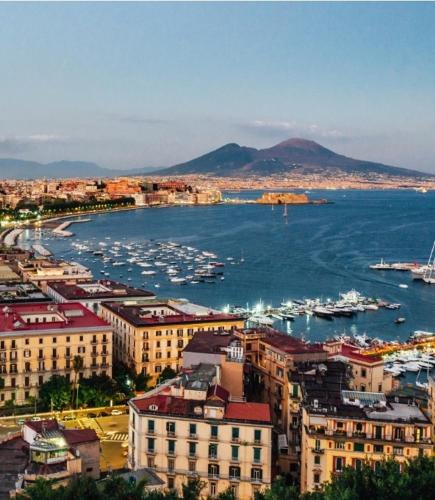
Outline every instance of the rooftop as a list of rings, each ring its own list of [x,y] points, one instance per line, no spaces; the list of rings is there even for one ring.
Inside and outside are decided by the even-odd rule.
[[[43,302],[50,302],[53,300],[44,294],[37,286],[32,283],[5,283],[0,285],[0,304],[20,303]]]
[[[109,280],[96,280],[85,283],[77,284],[72,284],[60,282],[49,282],[48,287],[69,301],[91,299],[113,299],[121,297],[126,299],[134,297],[143,299],[148,298],[155,298],[155,293],[144,290],[133,288],[121,283]]]
[[[103,306],[124,319],[129,323],[137,327],[157,325],[167,325],[205,323],[218,321],[228,323],[242,319],[234,315],[222,313],[218,311],[193,304],[183,301],[161,300],[159,301],[146,301],[141,303],[133,304],[114,302],[105,303]]]
[[[110,328],[108,324],[79,303],[50,304],[44,303],[33,303],[31,304],[14,304],[3,307],[0,311],[0,334],[7,332],[46,331],[61,329],[66,330],[103,327]]]
[[[196,333],[185,348],[184,351],[186,352],[203,353],[214,354],[225,353],[224,349],[234,342],[239,342],[239,340],[233,333],[225,332],[215,332],[205,331]]]
[[[365,355],[361,354],[361,348],[348,344],[343,343],[341,346],[341,351],[333,354],[331,352],[331,357],[340,356],[340,355],[351,360],[353,360],[369,364],[378,363],[383,363],[382,357],[373,355]]]

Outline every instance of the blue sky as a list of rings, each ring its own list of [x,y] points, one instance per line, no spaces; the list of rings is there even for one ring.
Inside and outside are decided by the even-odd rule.
[[[65,159],[91,160],[110,167],[169,165],[192,158],[230,141],[263,148],[290,137],[307,137],[346,155],[435,172],[435,4],[415,3],[357,3],[137,3],[1,4],[0,16],[0,156],[50,161]]]

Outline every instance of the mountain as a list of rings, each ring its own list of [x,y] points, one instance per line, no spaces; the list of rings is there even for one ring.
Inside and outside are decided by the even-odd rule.
[[[127,170],[117,169],[108,169],[91,162],[77,161],[61,161],[44,164],[33,161],[9,158],[0,159],[0,179],[24,179],[49,178],[66,178],[77,177],[81,178],[92,177],[112,177],[122,175],[139,175],[150,172],[156,169],[148,168],[139,168]]]
[[[199,174],[210,174],[218,176],[227,176],[268,175],[285,173],[291,171],[304,174],[316,173],[323,174],[347,173],[370,174],[380,174],[411,177],[427,177],[431,175],[414,170],[396,167],[373,162],[354,159],[336,153],[313,141],[297,138],[292,138],[269,148],[257,149],[243,146],[233,143],[225,145],[209,153],[189,161],[155,172],[164,175]]]

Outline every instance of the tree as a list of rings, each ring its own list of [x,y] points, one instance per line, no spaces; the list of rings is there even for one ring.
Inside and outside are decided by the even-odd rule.
[[[117,386],[115,381],[106,375],[95,375],[89,378],[83,378],[80,382],[80,390],[79,399],[80,403],[89,406],[106,406],[113,399],[117,392]]]
[[[19,494],[15,497],[20,500],[61,500],[62,497],[56,491],[53,487],[53,481],[48,480],[41,478],[37,478],[34,484],[26,488],[24,495]]]
[[[71,393],[71,385],[66,377],[58,375],[52,375],[49,380],[41,385],[39,392],[39,399],[41,402],[44,409],[49,411],[52,407],[55,410],[62,410],[69,405]]]
[[[127,481],[119,476],[113,475],[109,475],[107,479],[104,481],[103,492],[105,494],[116,500],[141,500],[144,496],[146,483],[146,479],[137,482],[133,476]]]
[[[196,500],[200,498],[201,490],[204,488],[205,484],[204,482],[198,479],[193,479],[182,485],[182,500]]]
[[[77,403],[78,395],[78,390],[77,383],[78,373],[83,369],[84,363],[83,358],[79,355],[75,355],[73,359],[72,368],[73,366],[74,376],[74,380],[72,396],[71,402],[73,407],[74,394],[76,397],[76,401]]]
[[[159,382],[163,382],[167,380],[169,380],[175,377],[176,377],[176,371],[169,367],[165,367],[161,374],[159,378]]]
[[[137,391],[145,391],[148,389],[148,385],[151,378],[152,377],[148,374],[144,374],[143,372],[141,372],[136,376],[135,381],[135,387]]]

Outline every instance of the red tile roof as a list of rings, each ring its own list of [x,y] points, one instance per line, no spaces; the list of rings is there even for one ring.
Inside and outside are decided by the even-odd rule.
[[[21,331],[34,330],[47,331],[61,328],[65,330],[78,328],[99,327],[105,327],[110,328],[110,325],[79,303],[67,303],[54,305],[45,303],[37,303],[33,304],[20,304],[7,306],[0,309],[0,332],[13,331]],[[42,322],[27,324],[25,320],[22,316],[29,314],[45,314],[48,316],[52,313],[53,316],[59,313],[61,317],[58,321]]]
[[[364,355],[360,353],[360,348],[352,345],[346,344],[342,344],[341,348],[341,352],[336,353],[333,355],[341,355],[353,360],[360,361],[367,363],[378,363],[383,361],[380,356],[368,355]]]
[[[49,282],[47,286],[68,300],[101,299],[113,299],[119,297],[119,298],[128,299],[132,297],[147,298],[155,297],[154,293],[142,289],[138,289],[110,280],[97,280],[80,284],[75,284],[64,282]],[[108,289],[106,290],[100,290],[94,293],[91,292],[86,288],[93,285],[96,286],[100,285],[103,287]]]
[[[224,401],[228,401],[230,394],[226,389],[221,386],[216,384],[217,385],[210,386],[208,390],[207,397],[208,398],[213,399],[211,398],[216,397]]]
[[[250,421],[254,421],[267,423],[271,423],[271,418],[269,405],[264,403],[242,402],[229,402],[226,408],[225,415],[225,419],[233,420]]]
[[[62,431],[65,438],[69,445],[72,446],[87,442],[100,441],[94,429],[66,429]]]
[[[310,344],[300,339],[291,336],[271,328],[266,328],[262,329],[258,329],[259,333],[263,333],[265,337],[260,340],[288,354],[320,353],[325,352],[321,344]],[[254,329],[253,333],[255,333]]]
[[[58,430],[59,428],[58,422],[55,420],[48,420],[34,421],[28,420],[30,421],[26,421],[24,425],[30,428],[36,432],[41,433],[43,429],[47,431],[49,431]]]

